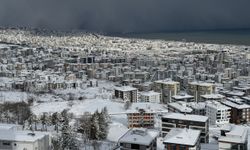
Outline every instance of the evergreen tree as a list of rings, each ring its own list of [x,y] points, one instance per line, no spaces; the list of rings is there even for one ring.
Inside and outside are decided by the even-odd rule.
[[[43,113],[43,114],[40,119],[42,124],[42,128],[43,132],[45,129],[47,131],[48,117],[46,113]]]
[[[52,125],[54,125],[55,128],[53,129],[57,131],[58,134],[58,126],[60,119],[59,120],[59,115],[56,111],[55,113],[53,113],[51,117],[51,121]]]
[[[61,133],[61,139],[62,149],[65,150],[78,150],[78,147],[76,141],[75,136],[72,130],[69,125],[69,122],[67,110],[66,110],[62,112],[63,121]]]
[[[90,139],[93,140],[97,140],[101,137],[99,137],[100,135],[99,120],[99,114],[97,110],[92,116],[91,121],[90,135]]]

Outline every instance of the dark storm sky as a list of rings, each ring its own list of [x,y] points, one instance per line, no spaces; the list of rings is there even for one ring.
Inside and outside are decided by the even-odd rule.
[[[196,30],[209,29],[227,29],[250,28],[250,0],[0,0],[0,26],[18,26],[37,27],[57,29],[84,29],[90,31],[100,31],[109,33],[114,32],[147,32],[170,31]]]

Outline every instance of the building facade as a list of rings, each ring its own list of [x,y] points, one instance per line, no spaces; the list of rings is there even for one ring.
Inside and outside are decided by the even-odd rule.
[[[161,93],[162,97],[161,102],[163,103],[167,103],[172,102],[172,96],[177,95],[178,92],[179,94],[180,88],[180,83],[175,81],[167,80],[159,80],[154,82],[154,86],[153,87],[154,91]]]
[[[162,135],[164,136],[168,134],[172,128],[182,128],[197,129],[201,131],[201,143],[208,143],[209,141],[209,126],[208,117],[204,116],[194,115],[188,115],[177,113],[170,113],[168,114],[163,116],[162,119]]]
[[[135,88],[128,86],[124,86],[120,87],[115,87],[115,96],[116,98],[120,98],[125,101],[133,102],[137,102],[138,100],[138,90]]]

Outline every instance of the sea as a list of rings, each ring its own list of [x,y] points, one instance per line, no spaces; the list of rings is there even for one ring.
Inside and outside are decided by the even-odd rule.
[[[223,30],[203,31],[199,31],[179,32],[168,32],[148,33],[129,33],[117,35],[121,37],[132,38],[147,39],[154,40],[158,40],[175,41],[179,41],[194,42],[199,43],[220,44],[241,45],[243,45],[250,46],[250,29],[246,30],[247,29],[242,30]]]

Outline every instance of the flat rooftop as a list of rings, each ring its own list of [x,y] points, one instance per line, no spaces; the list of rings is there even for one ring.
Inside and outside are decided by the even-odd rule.
[[[130,86],[122,86],[120,87],[115,87],[115,90],[126,92],[127,91],[131,91],[136,90],[138,89]]]
[[[177,110],[180,110],[178,111],[185,113],[183,112],[190,113],[194,110],[192,108],[188,107],[186,103],[184,102],[180,103],[182,102],[171,102],[173,103],[169,103],[168,106],[170,106]]]
[[[218,94],[208,94],[204,95],[201,95],[202,98],[209,99],[221,99],[225,97],[224,95]]]
[[[133,144],[146,145],[146,146],[150,145],[153,140],[159,135],[159,132],[157,130],[141,128],[135,128],[128,130],[128,132],[123,135],[119,140],[120,143],[128,143]]]
[[[166,118],[180,120],[192,121],[201,122],[206,122],[208,119],[209,118],[205,116],[195,115],[185,114],[187,115],[180,113],[169,113],[165,115],[161,118]]]
[[[33,135],[32,131],[22,131],[6,130],[1,130],[0,128],[0,140],[8,141],[25,142],[34,142],[40,139],[45,138],[43,137],[50,134],[46,132],[34,132],[34,133]]]
[[[226,127],[226,130],[230,132],[226,132],[226,136],[220,136],[218,140],[219,142],[236,143],[245,143],[247,139],[248,133],[248,128],[243,126],[237,125],[229,124],[225,126],[229,126],[230,127]],[[224,129],[223,127],[222,130]]]
[[[195,146],[197,142],[199,139],[201,131],[199,130],[190,129],[184,128],[174,128],[172,129],[171,129],[169,133],[165,136],[163,143],[166,144],[170,143],[173,144],[178,144],[182,145]]]
[[[145,96],[149,96],[160,95],[160,93],[153,91],[150,91],[146,92],[141,92],[141,95]]]

